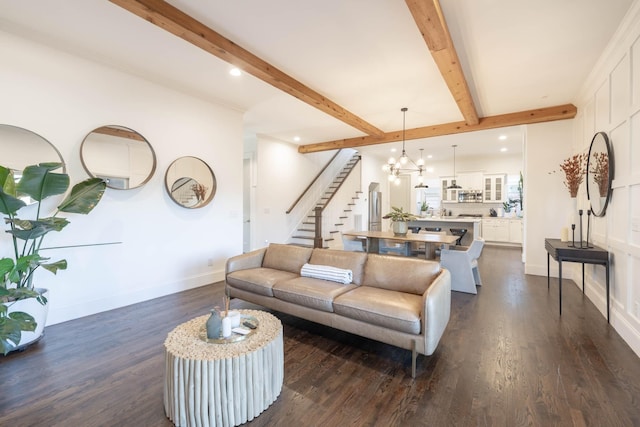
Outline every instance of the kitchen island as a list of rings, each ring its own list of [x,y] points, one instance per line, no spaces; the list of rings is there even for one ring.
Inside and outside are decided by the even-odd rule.
[[[409,227],[420,227],[424,229],[427,227],[431,228],[438,227],[448,234],[452,234],[450,230],[453,229],[465,229],[468,231],[461,240],[461,244],[466,246],[470,245],[474,238],[474,236],[481,236],[481,229],[482,217],[420,217],[409,222]]]

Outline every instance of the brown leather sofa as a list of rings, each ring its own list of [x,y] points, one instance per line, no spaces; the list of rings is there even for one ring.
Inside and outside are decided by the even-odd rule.
[[[267,247],[230,258],[226,265],[226,285],[230,295],[265,307],[412,351],[412,377],[415,377],[417,354],[432,355],[449,321],[451,297],[451,275],[436,262],[413,258],[324,249],[314,249],[282,244],[271,244]],[[353,282],[347,285],[327,280],[301,276],[300,271],[305,263],[329,266],[352,270]]]

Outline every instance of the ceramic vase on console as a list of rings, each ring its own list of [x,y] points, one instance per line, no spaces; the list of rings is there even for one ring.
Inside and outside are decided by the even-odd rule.
[[[212,308],[211,315],[206,323],[207,337],[209,339],[217,339],[221,337],[222,333],[222,318],[218,310]]]

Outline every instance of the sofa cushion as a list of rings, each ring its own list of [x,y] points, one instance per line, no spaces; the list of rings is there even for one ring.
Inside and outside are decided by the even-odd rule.
[[[415,258],[369,254],[364,267],[364,275],[362,284],[368,286],[414,294],[421,295],[425,292],[441,271],[440,263],[432,261]]]
[[[270,243],[264,256],[262,267],[271,268],[277,270],[281,270],[299,274],[300,271],[303,265],[309,261],[313,249],[298,246],[282,244],[278,244]]]
[[[334,303],[334,312],[343,316],[391,329],[412,334],[420,334],[421,328],[421,318],[422,296],[413,294],[366,286],[360,286],[335,298]]]
[[[316,265],[326,265],[343,269],[351,270],[353,277],[353,283],[359,286],[362,282],[362,275],[365,262],[367,258],[367,254],[363,252],[355,252],[338,250],[324,249],[312,249],[314,250],[308,263]]]
[[[254,293],[267,296],[274,296],[272,289],[276,283],[298,277],[296,273],[261,267],[257,268],[234,271],[227,275],[226,282],[231,286]]]
[[[328,312],[333,312],[333,302],[336,297],[356,287],[355,285],[351,284],[346,285],[335,282],[319,279],[307,277],[298,277],[289,280],[281,281],[275,284],[273,288],[273,295],[279,299],[300,305]]]

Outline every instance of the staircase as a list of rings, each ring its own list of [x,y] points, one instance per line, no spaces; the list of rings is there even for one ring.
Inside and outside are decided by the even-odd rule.
[[[335,240],[345,225],[352,225],[353,221],[353,211],[361,197],[359,179],[355,189],[342,188],[351,173],[359,163],[361,158],[359,153],[355,153],[335,177],[328,187],[316,202],[314,207],[303,219],[294,233],[290,236],[289,243],[306,247],[320,247],[327,248],[335,245]],[[341,189],[346,190],[347,194],[335,199],[334,206],[329,208],[331,202]]]

